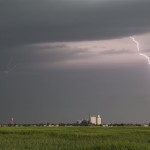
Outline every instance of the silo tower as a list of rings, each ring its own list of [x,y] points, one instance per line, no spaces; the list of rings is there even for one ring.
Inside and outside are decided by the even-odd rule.
[[[96,118],[96,123],[97,125],[101,125],[102,123],[100,115],[99,114]]]

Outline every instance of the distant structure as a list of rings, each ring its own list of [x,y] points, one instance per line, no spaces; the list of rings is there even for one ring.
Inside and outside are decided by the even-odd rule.
[[[12,116],[10,123],[12,125],[14,125],[14,118]]]
[[[101,125],[102,123],[100,115],[96,116],[93,116],[89,115],[89,123],[95,125]]]

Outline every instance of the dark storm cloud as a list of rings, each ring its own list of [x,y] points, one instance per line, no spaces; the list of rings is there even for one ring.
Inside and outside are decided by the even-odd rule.
[[[24,44],[43,42],[56,41],[72,41],[87,40],[108,39],[112,38],[128,36],[129,35],[142,33],[150,31],[150,21],[149,17],[150,11],[150,0],[134,0],[130,1],[114,0],[91,0],[93,1],[85,0],[60,0],[27,0],[23,1],[19,0],[0,0],[0,43],[1,48],[14,46]]]
[[[57,0],[0,0],[0,103],[0,123],[8,123],[9,118],[14,117],[17,123],[26,122],[24,123],[59,122],[72,122],[86,116],[89,112],[95,115],[99,113],[102,114],[102,119],[114,122],[117,120],[117,122],[147,122],[149,119],[149,101],[150,93],[149,66],[146,61],[137,54],[137,57],[143,60],[137,61],[130,63],[128,60],[120,64],[116,59],[120,60],[124,57],[115,57],[115,54],[125,54],[132,53],[127,50],[134,48],[133,52],[137,52],[136,47],[131,47],[127,41],[123,43],[104,42],[99,45],[88,42],[82,43],[78,43],[72,42],[71,45],[68,41],[72,41],[108,39],[122,37],[134,34],[138,34],[150,31],[150,21],[149,17],[150,11],[150,0]],[[107,64],[107,59],[100,64],[98,61],[105,58],[106,55],[110,56],[113,55],[116,62],[113,64],[113,57]],[[95,60],[95,63],[83,63],[79,60]],[[70,65],[71,67],[61,68],[62,63],[68,61],[66,65]],[[78,62],[77,67],[69,64],[71,61]],[[60,68],[50,66],[55,63],[60,64]],[[127,45],[123,49],[118,50],[123,44]],[[48,66],[44,71],[45,63]],[[36,70],[36,64],[40,69]],[[60,41],[67,41],[65,44]]]

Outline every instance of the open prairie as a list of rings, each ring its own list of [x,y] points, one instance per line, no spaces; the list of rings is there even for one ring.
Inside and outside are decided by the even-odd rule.
[[[0,150],[55,150],[150,150],[150,128],[148,127],[1,127],[0,130]]]

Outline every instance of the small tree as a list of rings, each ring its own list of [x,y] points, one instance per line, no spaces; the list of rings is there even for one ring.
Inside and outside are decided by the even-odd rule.
[[[88,121],[87,120],[83,120],[81,123],[82,126],[88,126]]]

